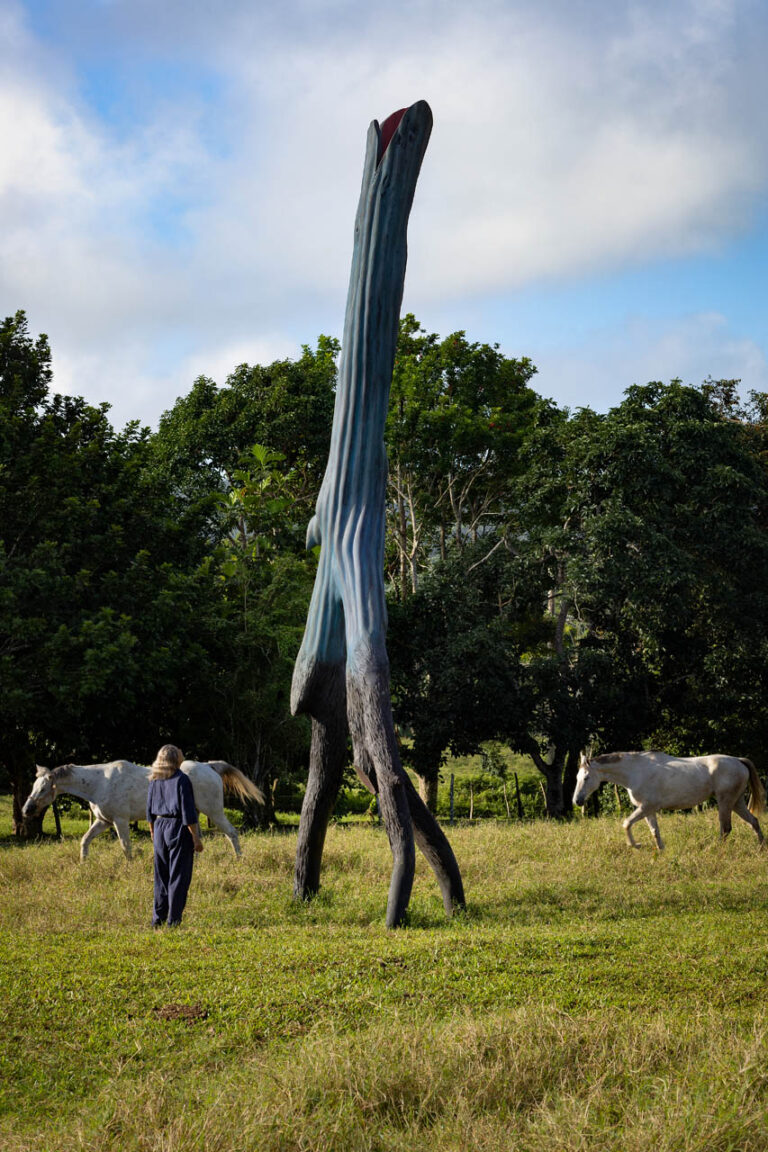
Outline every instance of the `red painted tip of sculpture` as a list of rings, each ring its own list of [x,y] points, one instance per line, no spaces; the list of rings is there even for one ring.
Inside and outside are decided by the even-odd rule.
[[[380,138],[377,164],[380,163],[394,135],[407,108],[402,108],[389,116],[380,126]]]

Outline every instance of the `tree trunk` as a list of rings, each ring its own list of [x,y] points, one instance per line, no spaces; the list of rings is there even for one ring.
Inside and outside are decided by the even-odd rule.
[[[14,836],[20,840],[34,840],[43,834],[43,821],[47,807],[39,815],[25,819],[22,814],[22,808],[31,790],[34,764],[34,757],[28,751],[10,755],[8,763],[12,786],[12,826]]]
[[[251,752],[253,765],[249,773],[251,779],[261,791],[264,797],[264,804],[245,798],[242,803],[243,813],[243,828],[265,831],[278,825],[274,800],[277,781],[272,772],[268,755],[262,755],[262,742],[259,736],[255,751]]]
[[[567,815],[570,810],[566,808],[563,787],[563,773],[565,753],[556,747],[551,765],[543,758],[535,740],[530,738],[520,750],[531,756],[544,778],[545,784],[541,787],[544,794],[546,814],[549,818],[560,819]]]
[[[516,792],[516,801],[518,817],[521,821],[524,819],[524,813],[521,796],[518,777],[517,773],[514,773],[515,786]]]
[[[397,472],[397,499],[398,525],[396,534],[400,556],[400,601],[404,603],[408,595],[408,567],[407,544],[407,526],[405,504],[402,488],[401,468],[398,461]]]
[[[563,793],[562,769],[560,764],[556,763],[544,773],[545,783],[546,814],[549,818],[560,819],[566,814]]]
[[[447,909],[465,903],[460,874],[448,842],[418,796],[400,762],[390,705],[384,585],[386,462],[383,442],[405,270],[407,221],[432,121],[430,107],[421,101],[386,121],[382,131],[375,120],[369,128],[361,194],[355,226],[355,242],[328,463],[308,535],[308,546],[323,545],[303,642],[295,665],[291,700],[292,712],[307,712],[314,718],[310,774],[301,817],[294,892],[301,899],[317,891],[327,822],[340,786],[348,723],[359,778],[375,793],[394,857],[387,912],[388,927],[404,924],[414,876],[416,839],[438,875]]]
[[[422,801],[430,812],[436,813],[438,797],[438,775],[432,777],[419,776],[418,792]]]
[[[570,817],[573,812],[573,795],[575,790],[580,758],[580,750],[576,748],[570,748],[567,753],[563,775],[563,801],[565,814]]]

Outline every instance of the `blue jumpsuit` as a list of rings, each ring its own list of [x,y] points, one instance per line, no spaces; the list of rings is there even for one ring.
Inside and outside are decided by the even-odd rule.
[[[198,816],[191,783],[185,774],[177,770],[170,778],[150,780],[147,799],[147,821],[154,823],[154,903],[152,925],[158,926],[167,920],[169,925],[180,925],[192,876],[194,856],[194,840],[187,826],[197,824]]]

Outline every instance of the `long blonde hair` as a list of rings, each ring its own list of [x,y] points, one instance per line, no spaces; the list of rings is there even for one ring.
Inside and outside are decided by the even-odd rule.
[[[177,747],[171,744],[166,744],[159,750],[151,767],[150,780],[170,778],[179,769],[184,759],[182,751]]]

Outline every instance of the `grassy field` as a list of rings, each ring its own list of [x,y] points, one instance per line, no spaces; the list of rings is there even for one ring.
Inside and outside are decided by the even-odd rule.
[[[768,857],[740,823],[725,846],[717,840],[715,812],[662,817],[667,851],[655,855],[644,825],[640,851],[627,850],[615,817],[565,824],[487,822],[449,832],[464,873],[470,910],[448,923],[429,872],[419,863],[409,928],[389,933],[383,926],[390,859],[385,834],[376,826],[330,827],[322,892],[314,904],[296,906],[290,898],[295,833],[245,836],[243,860],[235,861],[223,837],[208,837],[198,862],[183,928],[151,932],[151,846],[146,835],[134,836],[135,860],[125,863],[117,845],[101,838],[81,868],[70,826],[66,841],[17,846],[7,837],[9,805],[0,802],[0,1006],[0,1146],[4,1152],[111,1150],[152,1152],[466,1150],[717,1152],[768,1149]]]

